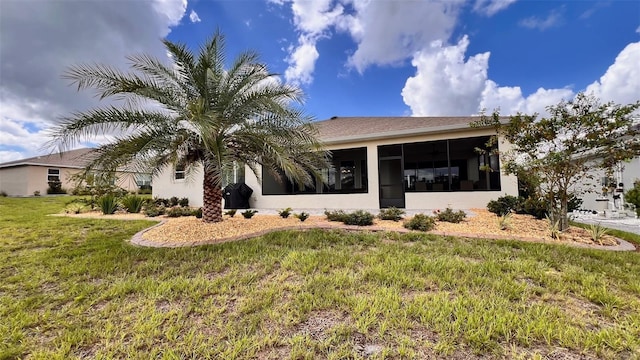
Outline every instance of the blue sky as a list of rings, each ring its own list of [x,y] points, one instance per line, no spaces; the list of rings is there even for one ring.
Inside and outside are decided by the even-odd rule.
[[[90,92],[78,93],[59,76],[68,65],[84,62],[98,62],[126,68],[125,55],[145,52],[167,59],[158,39],[165,37],[187,44],[194,49],[218,28],[226,35],[229,60],[241,50],[256,49],[272,71],[281,74],[281,80],[299,85],[307,94],[306,111],[320,120],[335,116],[436,116],[477,114],[483,108],[490,110],[500,107],[502,114],[544,112],[546,107],[583,91],[591,92],[606,101],[629,103],[640,99],[640,1],[623,1],[423,0],[346,0],[196,1],[176,0],[98,2],[13,0],[3,0],[0,4],[0,163],[51,151],[40,146],[47,140],[46,130],[62,116],[99,105]],[[106,134],[90,141],[97,143],[108,141],[110,137]]]

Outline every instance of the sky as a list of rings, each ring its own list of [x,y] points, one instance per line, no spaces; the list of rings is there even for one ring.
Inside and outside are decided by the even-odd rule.
[[[626,104],[640,100],[640,0],[587,1],[479,0],[243,0],[125,0],[109,1],[75,0],[0,0],[0,163],[53,152],[44,146],[49,139],[48,130],[63,116],[103,105],[91,91],[78,92],[61,76],[69,66],[76,64],[106,64],[127,70],[126,56],[144,53],[169,61],[160,39],[184,43],[194,51],[218,29],[226,36],[228,60],[245,50],[256,50],[272,72],[279,74],[281,81],[300,86],[306,94],[305,111],[320,121],[335,116],[467,116],[500,109],[501,114],[538,113],[544,116],[546,107],[585,91],[603,100]],[[88,144],[99,144],[110,140],[106,133],[89,140]]]

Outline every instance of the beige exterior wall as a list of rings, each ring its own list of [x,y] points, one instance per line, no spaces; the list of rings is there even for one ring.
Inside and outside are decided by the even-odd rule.
[[[594,178],[591,180],[587,179],[583,180],[579,188],[586,192],[579,196],[583,201],[582,208],[592,210],[600,211],[604,205],[608,205],[607,202],[600,202],[595,199],[602,199],[601,192],[601,179],[605,176],[605,172],[602,170],[597,170],[593,172]],[[634,181],[640,180],[640,157],[636,157],[629,162],[623,163],[624,167],[622,173],[622,181],[624,185],[624,190],[627,191],[634,187]],[[609,201],[613,201],[611,194],[608,197]]]
[[[28,194],[27,190],[28,188],[28,167],[14,167],[12,168],[4,168],[0,169],[0,191],[4,192],[10,196],[24,196]]]
[[[203,203],[203,189],[202,185],[204,177],[201,169],[196,169],[189,175],[187,179],[174,179],[173,168],[171,167],[166,167],[165,169],[152,179],[153,186],[152,189],[152,193],[153,197],[170,198],[174,196],[180,198],[189,198],[189,205],[195,207],[200,207]]]

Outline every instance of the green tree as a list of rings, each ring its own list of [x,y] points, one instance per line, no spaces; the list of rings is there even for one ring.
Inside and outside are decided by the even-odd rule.
[[[218,30],[201,48],[197,55],[182,44],[162,40],[171,59],[168,64],[154,57],[144,54],[129,57],[131,72],[123,72],[108,65],[78,65],[70,67],[64,76],[80,90],[91,88],[97,90],[100,100],[108,98],[115,100],[111,105],[71,114],[52,129],[52,144],[63,150],[80,141],[105,133],[117,134],[115,140],[97,149],[95,158],[88,167],[95,169],[114,169],[133,164],[154,175],[168,167],[184,166],[188,179],[195,169],[203,170],[203,221],[208,222],[222,222],[222,198],[221,187],[224,174],[236,163],[247,164],[255,174],[259,166],[275,175],[280,169],[288,179],[302,185],[314,185],[320,169],[328,166],[327,156],[311,122],[313,118],[305,114],[301,108],[304,93],[297,87],[281,83],[277,75],[269,72],[255,52],[247,51],[240,54],[226,67],[224,36]]]
[[[609,175],[617,163],[632,158],[640,153],[640,119],[636,111],[640,106],[640,101],[632,104],[622,105],[611,102],[602,104],[594,97],[580,92],[573,100],[563,101],[547,108],[550,116],[538,119],[538,114],[531,115],[519,114],[506,118],[500,116],[499,111],[495,111],[491,116],[483,116],[471,126],[495,126],[496,132],[512,145],[511,151],[501,153],[505,171],[512,174],[529,174],[540,182],[537,184],[539,193],[547,203],[550,216],[559,222],[560,231],[566,230],[569,225],[567,214],[570,198],[591,190],[578,185],[585,179],[593,179],[598,170],[603,170]],[[490,141],[495,142],[498,138],[494,136]]]

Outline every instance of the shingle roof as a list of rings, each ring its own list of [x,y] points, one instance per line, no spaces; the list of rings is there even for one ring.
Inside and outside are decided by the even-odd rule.
[[[328,120],[320,121],[313,123],[319,131],[319,138],[328,143],[342,142],[406,136],[469,129],[470,123],[479,119],[479,117],[334,117]]]
[[[73,168],[83,168],[91,159],[91,152],[95,149],[87,148],[83,148],[79,149],[64,152],[45,155],[2,163],[0,164],[0,168],[20,166],[28,165],[49,166]]]

